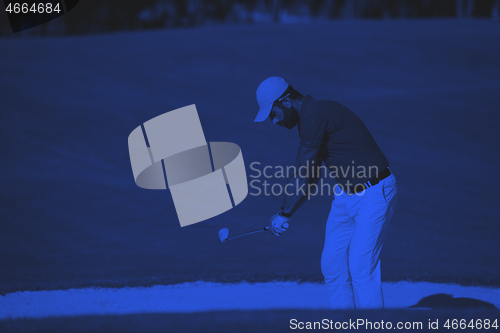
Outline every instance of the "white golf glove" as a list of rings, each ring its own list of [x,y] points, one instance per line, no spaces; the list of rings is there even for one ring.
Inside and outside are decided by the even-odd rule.
[[[281,236],[281,233],[285,231],[288,227],[288,221],[291,219],[288,217],[281,216],[279,213],[275,215],[270,219],[270,225],[268,226],[268,230],[273,234],[277,236]]]

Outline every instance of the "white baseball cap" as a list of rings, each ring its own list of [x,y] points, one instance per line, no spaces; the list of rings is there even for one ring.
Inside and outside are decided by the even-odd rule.
[[[261,122],[267,119],[270,115],[273,104],[287,89],[289,85],[283,78],[279,77],[269,77],[260,84],[257,90],[256,95],[258,104],[260,109],[254,121],[255,122]]]

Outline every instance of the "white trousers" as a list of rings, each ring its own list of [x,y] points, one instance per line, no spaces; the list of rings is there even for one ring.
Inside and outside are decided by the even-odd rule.
[[[384,308],[384,303],[381,283],[380,260],[380,253],[388,226],[394,211],[397,201],[397,185],[395,175],[391,175],[378,184],[367,189],[361,193],[351,195],[341,191],[339,187],[335,187],[336,192],[326,226],[325,242],[321,260],[321,266],[328,291],[331,307],[335,309],[372,308]]]

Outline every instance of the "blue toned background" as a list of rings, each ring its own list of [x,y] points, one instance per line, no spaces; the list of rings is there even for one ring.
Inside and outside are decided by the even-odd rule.
[[[207,13],[199,23],[172,24],[160,29],[151,23],[153,30],[110,32],[95,22],[95,34],[87,36],[83,24],[76,37],[56,30],[57,23],[79,13],[78,6],[64,18],[51,22],[53,31],[43,38],[41,29],[14,36],[4,28],[0,46],[0,292],[87,287],[144,286],[202,280],[219,282],[288,280],[321,281],[320,260],[326,220],[332,197],[314,197],[292,218],[290,230],[281,238],[261,233],[221,245],[217,231],[224,226],[236,233],[263,227],[281,206],[283,197],[249,196],[239,205],[225,214],[185,228],[180,227],[169,191],[140,190],[134,183],[127,148],[127,136],[138,125],[162,113],[191,104],[197,106],[207,141],[228,141],[240,145],[249,176],[251,162],[258,161],[265,165],[290,165],[294,160],[298,140],[297,129],[288,131],[268,123],[253,124],[257,108],[255,89],[266,76],[281,75],[301,93],[341,102],[361,117],[390,161],[399,183],[399,201],[382,254],[382,279],[443,282],[500,287],[498,183],[500,106],[500,24],[493,19],[396,19],[360,20],[343,19],[342,9],[334,9],[324,20],[318,12],[303,13],[285,0],[287,17],[296,21],[287,25],[283,10],[276,22],[258,23],[258,12],[272,22],[271,2],[263,10],[247,5],[250,19],[221,22]],[[450,9],[441,16],[455,16],[455,9]],[[489,17],[495,2],[483,14]],[[78,5],[88,10],[90,2]]]

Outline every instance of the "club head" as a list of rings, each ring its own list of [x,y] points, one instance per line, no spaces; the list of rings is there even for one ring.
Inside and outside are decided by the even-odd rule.
[[[228,228],[223,228],[219,230],[219,237],[221,241],[222,242],[226,242],[226,239],[227,241],[229,235],[229,231]]]

